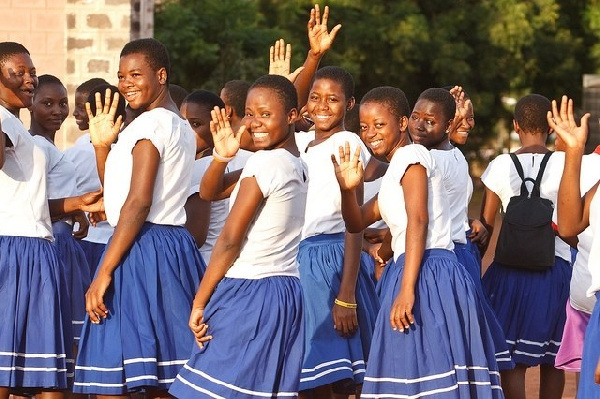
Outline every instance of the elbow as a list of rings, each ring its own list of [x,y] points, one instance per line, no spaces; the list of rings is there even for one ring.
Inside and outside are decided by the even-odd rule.
[[[137,218],[142,218],[145,220],[150,212],[152,204],[152,198],[142,198],[134,197],[132,198],[128,198],[124,204],[121,210],[121,215],[128,214],[136,217]]]

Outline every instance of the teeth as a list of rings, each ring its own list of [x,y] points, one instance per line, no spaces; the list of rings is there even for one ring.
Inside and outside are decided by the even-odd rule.
[[[253,135],[257,138],[263,138],[267,136],[269,134],[267,133],[253,133]]]
[[[384,141],[382,140],[375,140],[377,141],[373,141],[370,143],[371,147],[377,147]]]
[[[322,115],[318,115],[317,114],[316,119],[328,119],[329,117],[330,116]]]

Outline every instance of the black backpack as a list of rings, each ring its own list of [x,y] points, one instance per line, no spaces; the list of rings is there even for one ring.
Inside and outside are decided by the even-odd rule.
[[[529,177],[525,178],[522,166],[514,153],[510,154],[512,160],[522,181],[520,194],[511,198],[506,210],[498,238],[494,261],[506,266],[537,271],[543,271],[553,266],[555,262],[555,233],[552,226],[553,204],[551,200],[540,197],[540,185],[544,170],[552,152],[547,152],[542,160],[538,174],[535,180]],[[526,186],[526,180],[534,183],[531,193]]]

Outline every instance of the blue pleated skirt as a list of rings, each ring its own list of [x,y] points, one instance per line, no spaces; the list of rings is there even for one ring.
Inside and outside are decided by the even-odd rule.
[[[583,351],[583,356],[581,364],[581,373],[577,393],[577,399],[592,399],[600,398],[600,385],[595,383],[594,376],[596,368],[600,359],[600,292],[596,292],[597,301],[595,305],[586,330],[585,335]]]
[[[413,308],[415,323],[405,332],[393,331],[390,322],[390,314],[393,303],[399,292],[404,268],[404,255],[389,264],[380,280],[383,294],[361,398],[503,398],[498,369],[496,364],[493,340],[489,330],[481,301],[475,290],[472,280],[451,251],[439,249],[425,250],[415,291],[415,302]]]
[[[85,295],[91,282],[91,278],[89,274],[89,266],[84,252],[72,235],[72,229],[70,225],[64,222],[53,222],[54,245],[56,245],[59,262],[63,268],[69,293],[69,299],[71,306],[72,330],[75,346],[79,341],[86,313],[85,306]]]
[[[72,343],[70,305],[65,298],[68,291],[63,273],[58,261],[55,247],[48,241],[40,238],[0,236],[0,297],[2,301],[0,308],[0,386],[15,388],[40,388],[67,389],[73,374]]]
[[[101,259],[104,252],[106,248],[106,244],[98,243],[82,240],[77,240],[78,243],[83,250],[85,254],[90,270],[90,278],[93,278],[99,265]]]
[[[194,338],[187,325],[194,295],[204,272],[205,266],[190,235],[185,228],[145,223],[131,248],[114,272],[112,283],[103,298],[110,315],[97,326],[85,318],[76,365],[74,392],[107,395],[120,395],[146,387],[168,389],[182,366],[189,358]]]
[[[313,236],[301,241],[298,257],[304,301],[305,331],[304,357],[300,382],[300,391],[348,379],[356,384],[362,383],[365,371],[365,367],[379,305],[374,283],[365,264],[368,255],[361,252],[361,262],[355,294],[358,306],[357,311],[359,331],[349,338],[341,337],[334,328],[332,313],[332,307],[339,291],[342,277],[344,254],[344,233]]]
[[[510,353],[514,362],[528,366],[536,366],[542,364],[554,365],[556,354],[560,345],[566,317],[565,304],[569,297],[569,289],[571,273],[571,267],[568,261],[556,257],[555,265],[546,271],[540,272],[512,268],[493,262],[483,277],[482,281],[484,290],[504,332]]]
[[[473,255],[477,261],[479,269],[479,277],[481,280],[482,258],[479,248],[476,243],[473,243],[469,237],[471,233],[471,229],[470,229],[465,232],[466,238],[466,244],[465,244],[467,248]]]
[[[461,244],[454,242],[454,252],[459,262],[466,270],[473,280],[477,294],[483,307],[491,334],[493,338],[495,348],[496,358],[499,370],[506,370],[513,369],[515,365],[511,358],[510,354],[504,333],[495,313],[491,307],[488,299],[483,291],[480,274],[480,267],[477,259],[474,253],[469,249],[468,245]]]
[[[200,349],[194,342],[191,358],[183,367],[168,393],[179,398],[248,398],[295,397],[298,392],[303,351],[304,333],[302,310],[302,293],[298,277],[275,276],[254,280],[225,278],[217,286],[204,312],[204,318],[209,327],[208,333],[214,337]]]

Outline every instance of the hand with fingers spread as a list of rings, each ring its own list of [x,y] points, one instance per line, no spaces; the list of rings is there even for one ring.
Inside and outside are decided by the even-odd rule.
[[[192,310],[188,324],[193,333],[195,337],[196,342],[200,349],[203,348],[205,343],[213,338],[212,335],[207,335],[208,329],[209,328],[208,324],[204,323],[204,319],[203,315],[204,311],[204,307],[200,307],[194,306]]]
[[[240,143],[242,135],[246,128],[246,126],[242,125],[237,133],[234,133],[226,113],[226,110],[216,106],[211,112],[210,130],[213,138],[214,146],[214,151],[219,156],[225,158],[231,158],[236,155],[240,147]]]
[[[580,119],[580,125],[578,126],[574,116],[573,104],[573,100],[564,95],[561,100],[560,109],[558,109],[556,100],[552,100],[552,111],[548,111],[547,118],[549,127],[556,132],[567,148],[584,148],[588,133],[588,120],[591,114],[587,113]]]
[[[286,45],[284,39],[278,39],[274,45],[270,47],[270,53],[269,74],[284,76],[293,83],[298,75],[303,70],[302,66],[298,68],[292,73],[290,72],[291,64],[291,44]]]
[[[454,118],[451,126],[449,131],[453,131],[460,127],[463,122],[469,115],[470,108],[471,104],[471,100],[465,97],[465,92],[461,86],[454,86],[450,91],[450,93],[454,98],[456,105],[456,109]]]
[[[307,25],[309,41],[312,55],[319,57],[329,50],[337,34],[343,25],[339,24],[332,28],[331,32],[329,32],[327,26],[329,14],[329,7],[326,5],[321,19],[320,8],[318,4],[315,4],[314,8],[311,9],[310,18]]]
[[[344,147],[339,146],[339,157],[340,161],[339,164],[333,153],[331,157],[334,167],[337,180],[342,190],[353,190],[359,185],[363,177],[363,168],[360,159],[361,150],[358,145],[352,158],[350,156],[350,146],[348,142],[346,142]]]
[[[102,105],[101,96],[100,92],[95,94],[96,111],[96,115],[92,115],[90,103],[86,103],[86,109],[89,120],[89,126],[90,136],[92,143],[95,147],[110,147],[116,140],[122,124],[122,118],[120,115],[115,121],[115,117],[118,107],[119,93],[115,92],[112,96],[111,102],[111,90],[107,88],[105,94],[104,105]]]
[[[408,331],[410,325],[414,323],[414,318],[412,311],[414,305],[415,299],[414,291],[406,289],[400,291],[392,306],[390,314],[390,320],[392,328],[400,332]]]

